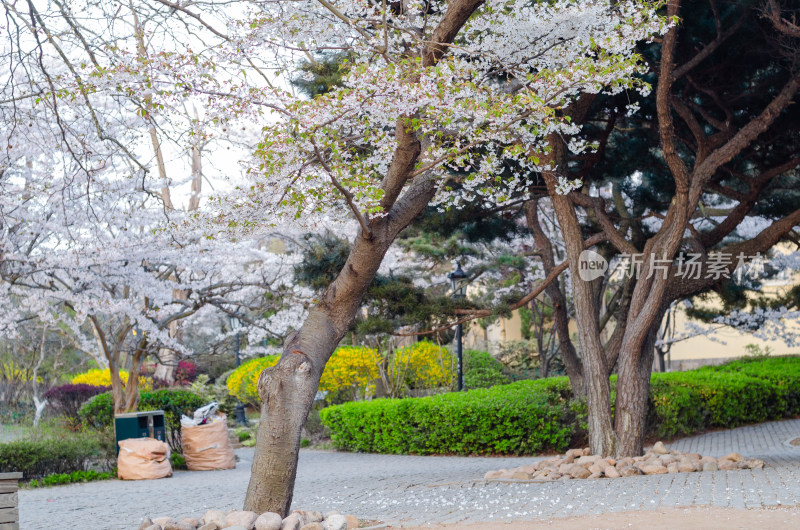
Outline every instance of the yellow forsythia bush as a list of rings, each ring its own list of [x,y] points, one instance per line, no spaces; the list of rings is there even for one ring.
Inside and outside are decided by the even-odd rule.
[[[396,378],[400,376],[410,388],[419,389],[425,389],[449,386],[452,382],[454,375],[455,363],[452,353],[447,349],[427,341],[421,341],[409,346],[395,350],[390,362],[390,369]]]
[[[111,380],[110,369],[92,369],[75,376],[71,379],[71,384],[85,384],[97,386],[111,386]],[[150,379],[144,376],[139,376],[139,388],[142,390],[152,390],[152,385]],[[119,375],[124,384],[127,384],[129,373],[124,370],[120,370]]]
[[[8,381],[27,382],[31,381],[33,376],[33,370],[17,364],[13,361],[0,364],[0,379],[4,379]],[[42,382],[41,376],[37,377],[37,382]]]
[[[364,347],[345,346],[339,348],[334,352],[326,366],[320,382],[320,390],[331,392],[354,389],[360,392],[362,396],[369,392],[374,393],[376,380],[380,379],[379,364],[382,360],[376,350]],[[256,385],[261,372],[266,368],[273,366],[277,363],[279,356],[269,356],[250,360],[244,363],[227,378],[227,387],[231,395],[244,402],[257,405],[259,401]]]
[[[343,346],[336,349],[329,360],[321,377],[319,389],[330,393],[328,399],[334,398],[334,400],[364,398],[375,394],[376,384],[381,378],[381,367],[389,369],[388,379],[397,378],[401,387],[407,386],[416,389],[449,386],[453,379],[454,360],[449,350],[429,342],[418,342],[411,346],[395,350],[393,356],[385,360],[378,351],[364,346]],[[280,356],[268,356],[249,360],[236,369],[227,379],[227,387],[230,394],[241,401],[254,405],[259,403],[256,386],[260,375],[263,370],[276,364]],[[405,391],[400,391],[398,395],[402,395]]]
[[[275,365],[280,357],[276,355],[251,359],[243,363],[235,370],[230,374],[226,382],[229,394],[235,397],[241,401],[255,405],[259,404],[259,399],[256,386],[260,375],[264,369]]]
[[[331,392],[349,389],[357,390],[362,397],[368,394],[374,395],[376,380],[380,378],[379,366],[382,361],[380,356],[376,350],[361,346],[344,346],[336,349],[327,363],[320,382],[320,390]]]

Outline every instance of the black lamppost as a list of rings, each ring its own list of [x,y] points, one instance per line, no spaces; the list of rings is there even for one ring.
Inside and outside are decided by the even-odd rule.
[[[457,262],[457,267],[455,271],[447,275],[451,281],[452,293],[453,298],[457,300],[465,298],[466,295],[467,275],[461,268],[460,263]],[[462,339],[463,327],[462,323],[458,323],[456,329],[456,337],[457,371],[458,375],[457,390],[462,392],[463,388],[463,356]]]
[[[235,351],[235,365],[238,369],[240,365],[240,334],[239,330],[241,327],[241,321],[233,314],[229,315],[231,329],[235,332],[234,353]],[[244,405],[237,398],[237,403],[235,407],[235,421],[241,425],[249,425],[246,417]]]

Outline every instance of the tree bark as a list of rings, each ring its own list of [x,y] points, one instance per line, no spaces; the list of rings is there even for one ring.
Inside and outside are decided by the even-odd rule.
[[[619,359],[619,370],[615,408],[615,427],[618,441],[617,450],[617,456],[626,456],[639,455],[643,453],[644,438],[646,433],[646,423],[651,373],[658,330],[669,303],[662,306],[650,327],[641,350],[637,355],[621,355]]]
[[[125,405],[125,385],[122,381],[119,375],[119,368],[115,365],[110,363],[109,367],[112,391],[111,389],[114,405],[114,413],[117,414],[126,412]]]
[[[613,427],[610,404],[610,384],[606,367],[605,351],[601,342],[596,299],[592,283],[582,280],[578,273],[581,253],[584,249],[584,241],[580,224],[570,198],[556,191],[558,174],[551,170],[542,172],[564,238],[572,279],[574,303],[579,336],[582,363],[589,416],[589,434],[591,453],[597,455],[607,456],[616,454],[616,435]],[[551,163],[554,165],[563,158],[566,146],[561,138],[554,134],[549,137]]]
[[[553,308],[554,329],[557,333],[559,344],[559,351],[570,381],[573,392],[576,396],[585,396],[583,367],[570,337],[569,330],[569,321],[566,298],[561,290],[559,280],[555,279],[546,287],[545,292],[552,304]],[[545,274],[548,275],[556,268],[552,244],[542,228],[538,216],[538,201],[534,200],[528,202],[526,206],[526,220],[539,252]]]
[[[286,342],[283,354],[276,365],[263,371],[258,382],[258,390],[262,405],[251,476],[243,509],[260,513],[271,511],[286,516],[291,506],[296,472],[301,430],[310,410],[326,363],[351,324],[388,248],[399,230],[396,226],[389,233],[376,231],[375,227],[388,223],[375,222],[370,240],[358,235],[348,259],[339,275],[326,291],[318,305],[313,308],[299,331]],[[424,208],[433,192],[433,186],[430,182],[428,194],[419,198],[416,213],[408,218],[408,222]],[[383,218],[391,223],[391,215]]]

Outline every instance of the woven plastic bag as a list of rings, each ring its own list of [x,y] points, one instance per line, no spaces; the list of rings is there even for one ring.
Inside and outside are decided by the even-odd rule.
[[[119,478],[123,480],[144,480],[168,477],[172,475],[172,470],[169,458],[170,450],[166,443],[152,438],[135,438],[118,441],[120,448],[117,465]]]
[[[226,417],[223,413],[213,417],[210,422],[202,425],[192,425],[188,422],[182,422],[181,433],[184,458],[188,469],[195,471],[226,469],[233,469],[236,464],[233,448],[229,441]]]

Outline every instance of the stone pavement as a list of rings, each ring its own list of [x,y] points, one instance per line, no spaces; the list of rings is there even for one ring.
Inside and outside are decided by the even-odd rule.
[[[301,453],[293,507],[325,511],[335,509],[361,517],[399,524],[412,524],[507,521],[600,514],[610,512],[692,506],[709,506],[743,508],[800,504],[800,448],[785,443],[800,436],[800,420],[787,420],[710,433],[669,443],[670,448],[718,457],[734,451],[766,461],[765,469],[641,476],[622,479],[576,480],[541,483],[485,482],[481,477],[488,470],[518,466],[533,461],[529,458],[432,457],[343,453],[305,450]],[[139,482],[109,481],[20,491],[21,528],[28,530],[57,528],[134,529],[143,515],[198,516],[210,508],[240,509],[248,480],[252,449],[238,449],[240,460],[235,470],[211,472],[176,472],[173,478]]]

